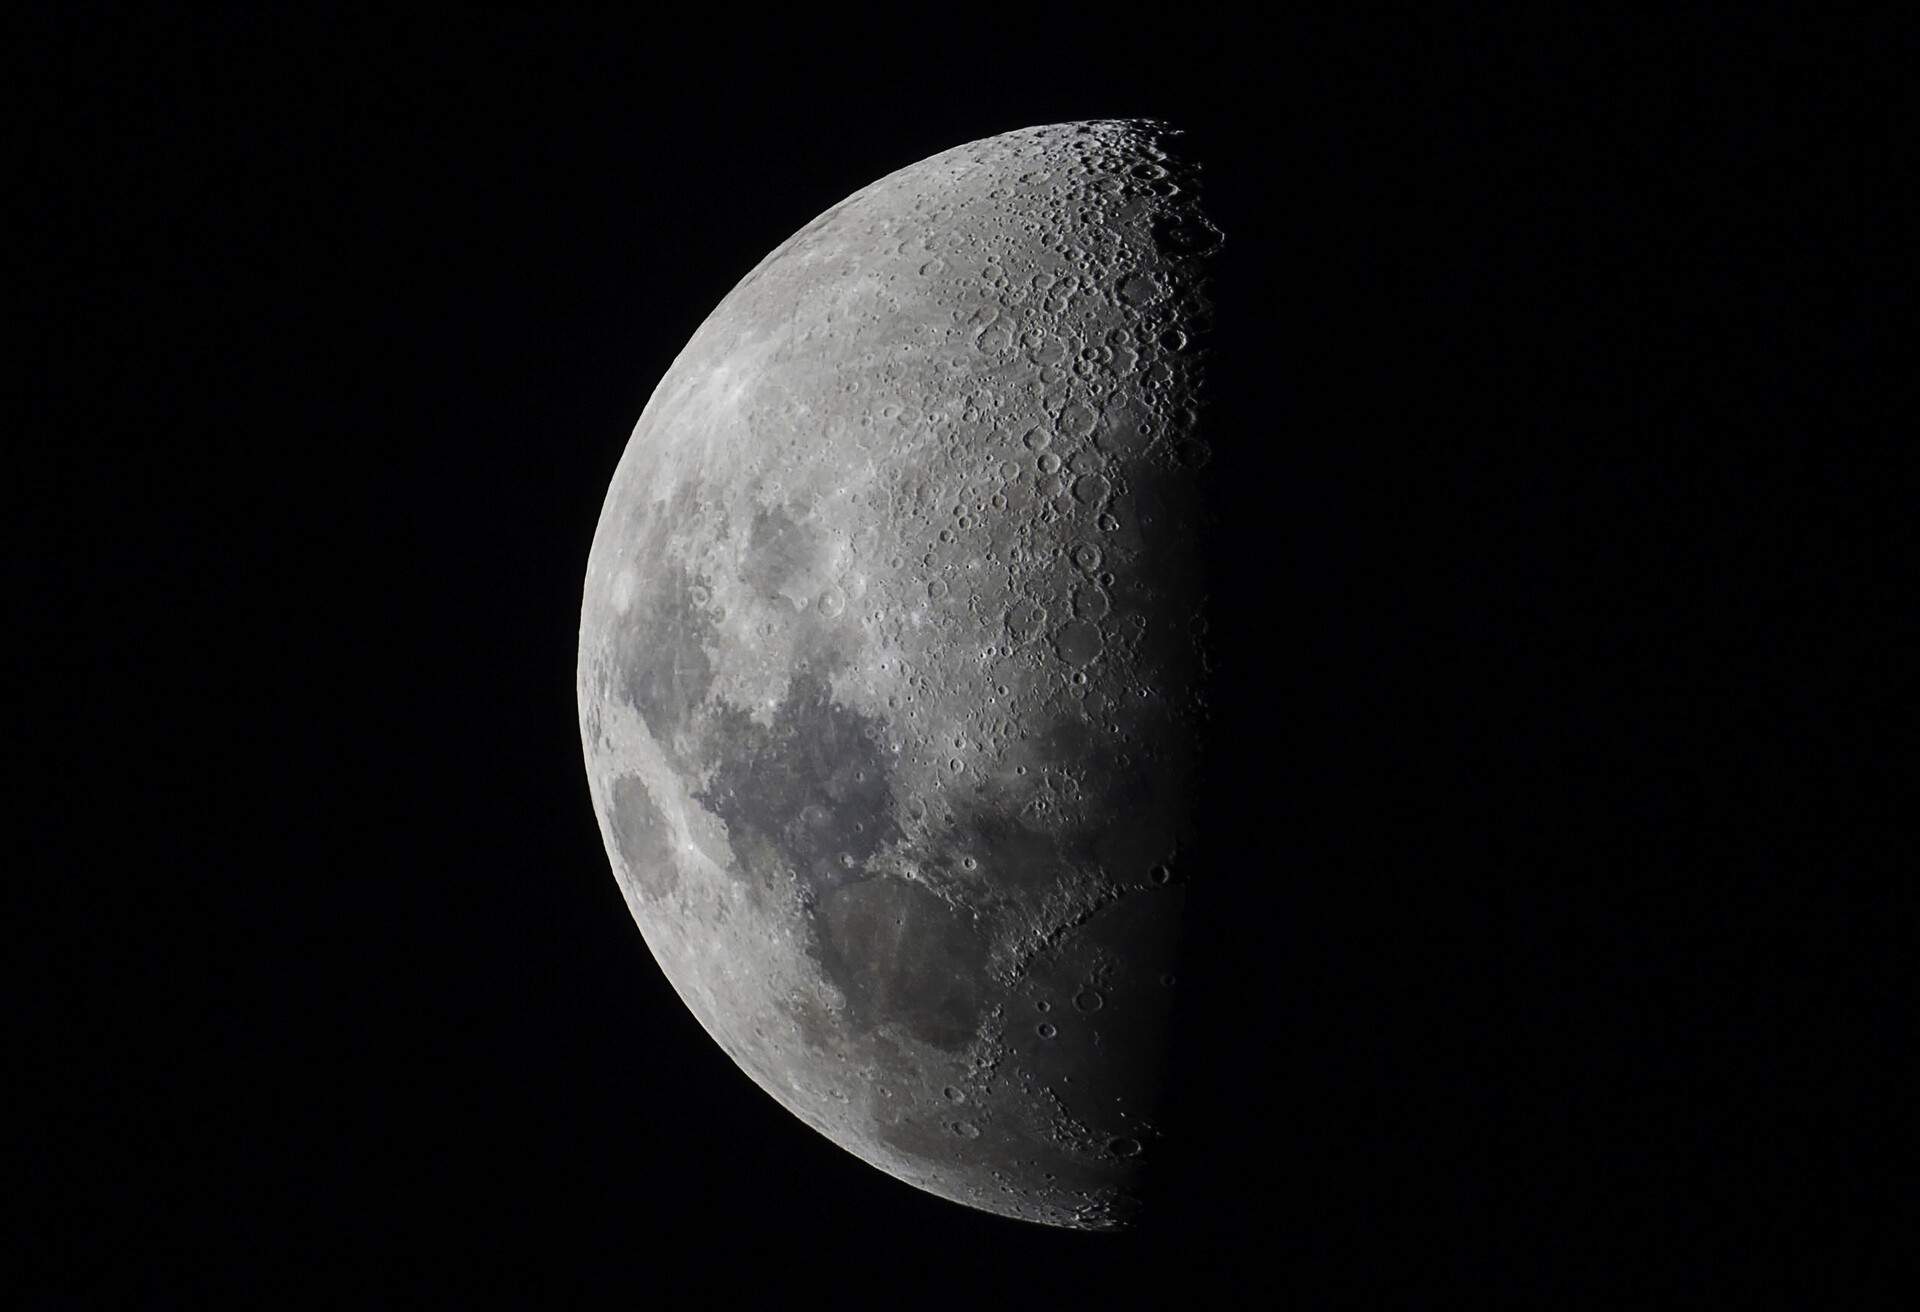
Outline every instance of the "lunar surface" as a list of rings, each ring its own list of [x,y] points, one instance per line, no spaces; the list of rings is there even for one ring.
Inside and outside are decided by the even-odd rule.
[[[1190,859],[1206,691],[1201,405],[1209,256],[1223,240],[1197,201],[1198,171],[1167,124],[1123,119],[1036,127],[960,146],[878,180],[808,224],[746,274],[697,331],[651,395],[611,480],[586,573],[577,666],[580,727],[591,793],[613,868],[643,937],[680,998],[739,1067],[805,1124],[899,1180],[969,1206],[1049,1225],[1110,1230],[1130,1221],[1163,1130],[1156,1121]]]

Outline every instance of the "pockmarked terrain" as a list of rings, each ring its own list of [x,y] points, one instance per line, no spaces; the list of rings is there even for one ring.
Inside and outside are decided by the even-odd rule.
[[[1122,119],[1029,128],[954,148],[883,178],[821,215],[761,261],[702,324],[653,393],[613,475],[586,571],[578,656],[579,723],[592,797],[615,873],[649,948],[689,1009],[748,1076],[808,1125],[898,1179],[966,1205],[1051,1225],[1099,1229],[1125,1225],[1162,1132],[1155,1119],[1172,1001],[1208,686],[1201,485],[1208,259],[1223,238],[1198,205],[1198,170],[1166,123]]]

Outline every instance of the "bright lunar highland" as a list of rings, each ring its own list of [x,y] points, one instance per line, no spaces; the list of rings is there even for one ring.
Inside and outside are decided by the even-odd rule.
[[[677,993],[732,1061],[799,1119],[882,1171],[964,1205],[1051,1225],[1106,1230],[1128,1222],[1156,1147],[1182,905],[1191,868],[1207,680],[1202,386],[1209,258],[1222,238],[1198,207],[1198,170],[1172,127],[1144,119],[1038,126],[959,146],[882,178],[819,216],[758,263],[705,320],[652,393],[613,475],[587,565],[578,651],[578,716],[591,794],[614,871],[646,942]]]

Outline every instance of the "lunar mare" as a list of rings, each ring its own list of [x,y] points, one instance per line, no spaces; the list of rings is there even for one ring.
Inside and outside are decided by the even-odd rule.
[[[589,784],[611,863],[639,929],[667,978],[710,1035],[752,1079],[801,1120],[877,1168],[955,1202],[1032,1221],[1094,1230],[1125,1225],[1162,1130],[1156,1122],[1205,709],[1200,407],[1208,258],[1222,238],[1198,207],[1196,168],[1167,124],[1119,120],[1035,127],[960,146],[882,178],[820,216],[758,263],[705,320],[651,395],[612,478],[587,565],[578,654],[578,708]]]

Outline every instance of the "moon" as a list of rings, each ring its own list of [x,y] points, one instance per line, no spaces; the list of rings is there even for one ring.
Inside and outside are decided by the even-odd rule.
[[[660,970],[720,1048],[787,1111],[869,1164],[923,1190],[977,1209],[1064,1228],[1120,1229],[1138,1213],[1143,1168],[1165,1144],[1155,1105],[1163,1083],[1207,704],[1203,394],[1209,258],[1223,238],[1198,201],[1199,168],[1170,124],[1133,118],[1037,126],[962,145],[885,176],[816,218],[759,262],[706,319],[651,394],[612,477],[586,567],[577,662],[579,727],[592,799],[614,875]]]

